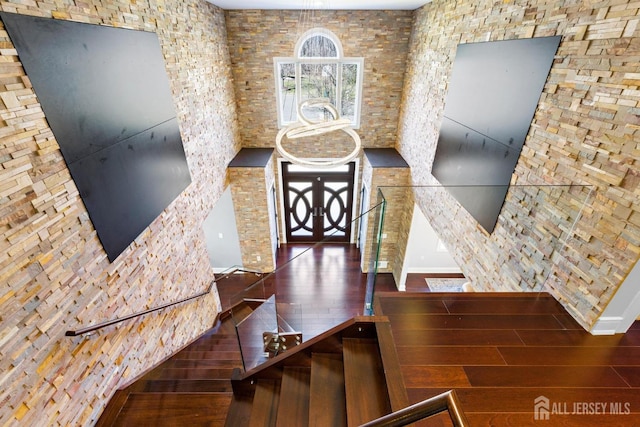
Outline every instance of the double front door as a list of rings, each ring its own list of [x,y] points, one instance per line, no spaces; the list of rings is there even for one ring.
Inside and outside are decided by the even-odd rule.
[[[283,178],[286,234],[288,242],[311,242],[326,241],[349,242],[351,237],[351,229],[353,194],[353,185],[355,164],[351,163],[327,170],[313,170],[288,163],[283,163],[282,168]]]

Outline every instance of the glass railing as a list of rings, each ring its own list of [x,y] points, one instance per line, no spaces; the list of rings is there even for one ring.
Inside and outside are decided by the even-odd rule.
[[[411,233],[413,209],[419,208],[427,218],[437,235],[452,255],[466,278],[477,291],[549,291],[562,294],[562,285],[579,273],[571,255],[583,242],[580,237],[588,227],[583,222],[585,215],[590,215],[592,187],[575,185],[557,186],[514,185],[507,187],[485,186],[464,186],[454,187],[432,186],[380,187],[371,208],[351,222],[351,230],[357,237],[357,248],[332,245],[329,237],[324,241],[308,245],[292,245],[289,259],[231,299],[233,320],[236,325],[246,371],[302,342],[306,341],[355,316],[374,314],[374,296],[380,274],[386,274],[385,283],[392,276],[396,286],[405,280],[407,242]],[[344,284],[345,251],[358,260],[360,276],[352,283]],[[278,281],[285,280],[291,284],[291,277],[305,285],[299,293],[277,295]],[[477,204],[466,209],[458,200],[466,196]],[[474,212],[488,228],[495,226],[490,234],[468,211]],[[483,198],[491,202],[483,216]],[[495,207],[496,194],[500,203]],[[352,304],[355,297],[360,302]]]
[[[575,264],[575,254],[585,242],[581,237],[589,227],[584,217],[591,214],[592,186],[570,185],[514,185],[509,186],[446,186],[379,187],[379,195],[383,219],[381,230],[382,237],[377,258],[378,272],[392,273],[396,283],[402,282],[407,237],[410,232],[413,208],[419,207],[474,289],[484,291],[549,291],[562,293],[566,282],[572,277],[581,273]]]
[[[345,249],[343,245],[330,244],[332,235],[327,236],[323,241],[307,245],[298,245],[290,252],[291,258],[277,267],[275,271],[264,275],[242,291],[230,298],[231,314],[238,336],[245,371],[252,369],[269,358],[282,353],[302,342],[308,340],[345,321],[357,316],[373,314],[365,293],[373,290],[375,278],[375,259],[380,241],[375,231],[363,231],[360,247]],[[359,281],[335,286],[336,281],[344,280],[345,250],[351,258],[357,258],[362,274]],[[381,204],[377,204],[351,222],[352,233],[362,225],[370,224],[378,230]],[[279,280],[289,281],[291,276],[305,284],[305,291],[286,297],[276,295]],[[325,244],[334,246],[335,254],[331,246],[322,248],[323,259],[318,261],[316,252]],[[345,305],[358,308],[344,309]],[[354,298],[360,302],[354,304]]]
[[[243,364],[245,371],[249,370],[269,359],[265,349],[264,336],[275,334],[278,330],[275,295],[271,295],[269,298],[262,300],[251,300],[258,304],[240,318],[240,311],[236,311],[233,317],[239,342]]]

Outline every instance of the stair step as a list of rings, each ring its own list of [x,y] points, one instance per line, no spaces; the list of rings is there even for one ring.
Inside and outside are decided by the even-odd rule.
[[[253,313],[254,309],[249,306],[249,305],[241,303],[233,308],[232,313],[233,322],[237,325],[238,324],[247,317]]]
[[[313,353],[312,359],[310,387],[309,422],[309,427],[322,427],[326,426],[339,427],[347,425],[345,390],[344,367],[341,354],[335,353]]]
[[[212,340],[208,341],[202,341],[193,343],[184,350],[181,351],[218,351],[222,350],[231,351],[238,351],[239,347],[237,336],[232,339],[230,338]]]
[[[278,404],[280,397],[280,385],[279,381],[273,380],[264,380],[262,379],[257,382],[252,406],[251,415],[249,422],[249,427],[267,427],[276,425],[276,420]]]
[[[378,418],[391,412],[382,363],[378,347],[377,341],[373,339],[345,338],[343,342],[343,352],[347,414],[348,426],[357,426]]]
[[[243,393],[235,393],[229,406],[226,419],[224,426],[227,427],[247,427],[249,426],[252,409],[253,399],[253,394]]]
[[[227,409],[231,401],[231,395],[219,393],[131,393],[128,399],[119,414],[117,420],[111,425],[116,426],[172,426],[189,425],[191,420],[198,420],[196,425],[223,425],[226,418]]]
[[[229,368],[225,366],[228,361],[224,360],[206,359],[178,359],[174,360],[171,360],[166,364],[165,369],[195,369],[199,368],[220,369],[222,370],[222,374],[226,375],[229,373],[226,371],[232,371],[234,368]],[[241,360],[238,356],[238,363],[240,364]]]
[[[196,370],[201,369],[220,370],[220,372],[226,375],[227,371],[232,370],[237,367],[242,367],[242,362],[240,358],[234,360],[216,360],[206,365],[204,365],[200,368],[196,367],[195,366],[191,368],[187,367],[186,369],[192,369]],[[172,369],[185,369],[185,367],[181,366],[174,368],[175,365],[171,364],[167,364],[166,366],[161,366],[160,375],[165,375],[161,372],[168,371]]]
[[[280,396],[280,405],[278,405],[277,422],[277,427],[298,427],[306,425],[309,419],[309,407],[310,385],[311,369],[306,367],[285,367],[283,371]]]
[[[153,380],[147,381],[144,388],[143,392],[159,392],[170,393],[168,392],[179,393],[191,392],[200,393],[229,393],[233,392],[230,380],[202,380],[198,379],[192,380],[186,380]]]
[[[208,351],[192,351],[192,350],[185,352],[178,359],[190,359],[201,360],[205,359],[212,360],[235,360],[240,359],[240,351],[237,349],[233,351],[219,349],[215,349]]]
[[[97,421],[94,427],[104,427],[113,426],[118,416],[122,409],[125,405],[128,399],[130,394],[129,390],[121,390],[116,391],[98,420]]]

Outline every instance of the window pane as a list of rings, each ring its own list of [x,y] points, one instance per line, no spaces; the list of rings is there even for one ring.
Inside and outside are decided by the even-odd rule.
[[[302,236],[307,237],[313,235],[312,196],[313,186],[308,182],[290,182],[288,187],[290,204],[289,217],[292,236]]]
[[[342,64],[342,88],[341,97],[342,104],[340,109],[342,117],[351,119],[353,121],[355,118],[357,88],[358,64]]]
[[[297,121],[296,104],[296,97],[295,92],[296,88],[295,79],[295,63],[279,63],[279,72],[280,110],[282,122],[287,123]]]
[[[301,64],[301,101],[314,98],[326,98],[332,105],[336,105],[337,85],[336,78],[337,64]],[[323,108],[310,108],[305,110],[305,115],[312,120],[322,120],[332,118],[331,114]]]
[[[286,165],[288,172],[312,172],[335,173],[344,173],[348,172],[350,168],[350,164],[340,165],[332,167],[315,168],[311,166],[291,164]]]
[[[301,47],[300,57],[328,57],[335,58],[338,56],[336,46],[330,39],[325,36],[319,35],[315,35],[306,40]]]
[[[347,197],[348,193],[348,183],[340,182],[326,182],[324,190],[324,219],[323,223],[325,233],[335,236],[345,236],[347,223],[346,224],[347,216],[346,208],[348,205]]]

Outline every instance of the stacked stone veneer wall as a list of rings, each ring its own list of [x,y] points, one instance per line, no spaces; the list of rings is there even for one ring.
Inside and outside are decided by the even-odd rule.
[[[113,326],[86,337],[65,337],[65,330],[74,329],[180,299],[205,290],[213,277],[201,228],[204,219],[224,190],[225,167],[239,149],[233,92],[223,12],[204,1],[170,0],[159,2],[57,2],[47,0],[3,2],[0,8],[4,11],[152,31],[159,35],[193,182],[113,264],[108,261],[30,83],[4,28],[0,27],[0,295],[0,425],[44,426],[56,425],[73,426],[92,425],[114,392],[200,335],[211,326],[220,306],[217,291],[196,301]]]
[[[304,18],[305,25],[300,28],[301,11],[245,10],[225,11],[242,142],[244,147],[274,147],[278,130],[273,57],[293,57],[296,43],[304,31],[316,27],[326,28],[334,33],[341,41],[345,57],[364,57],[364,71],[361,126],[358,131],[364,147],[393,147],[396,141],[397,128],[404,74],[412,23],[412,11],[338,11],[318,10]],[[311,144],[294,153],[300,156],[313,156],[316,151]],[[319,151],[324,152],[322,144]]]
[[[588,192],[587,188],[575,188],[558,197],[547,190],[526,191],[522,202],[510,195],[494,234],[486,234],[446,192],[435,192],[436,197],[418,196],[419,205],[449,247],[463,270],[477,288],[491,290],[550,290],[584,327],[592,326],[640,254],[640,172],[638,168],[640,129],[640,3],[624,1],[601,2],[561,1],[457,1],[436,0],[416,12],[404,91],[398,149],[411,166],[413,183],[419,184],[437,183],[430,174],[452,65],[458,43],[557,35],[563,37],[512,181],[516,184],[579,184],[592,186],[593,192],[580,220],[564,247],[559,235],[567,232]]]
[[[275,258],[273,250],[275,230],[272,230],[273,206],[269,206],[269,192],[274,182],[274,156],[271,157],[265,167],[232,167],[228,169],[229,178],[242,257],[244,267],[264,272],[271,272],[275,270]]]
[[[236,97],[240,133],[243,147],[275,147],[275,138],[278,131],[276,93],[273,57],[293,57],[296,43],[301,35],[311,28],[320,27],[328,29],[337,36],[341,43],[345,57],[364,57],[361,124],[357,131],[364,147],[393,147],[396,143],[398,122],[413,13],[409,11],[341,11],[317,10],[303,17],[300,11],[282,10],[230,10],[225,12]],[[305,158],[332,158],[345,156],[353,149],[353,141],[344,133],[339,131],[316,137],[308,137],[291,143],[284,138],[283,146],[296,156]],[[285,240],[285,230],[281,229],[281,240]],[[251,253],[253,248],[244,248],[243,252]],[[278,198],[282,191],[278,188]],[[282,206],[279,200],[278,209]]]
[[[368,197],[369,203],[368,210],[382,202],[381,191],[386,202],[384,211],[382,237],[379,250],[377,254],[377,235],[380,231],[378,225],[378,216],[381,212],[381,208],[372,211],[367,215],[366,244],[361,250],[363,272],[369,272],[372,259],[378,256],[378,261],[387,261],[387,267],[382,268],[378,266],[378,273],[392,273],[397,284],[399,283],[413,211],[413,196],[409,187],[410,179],[410,169],[394,167],[373,167],[366,156],[364,156],[363,175],[362,179],[369,193]]]

